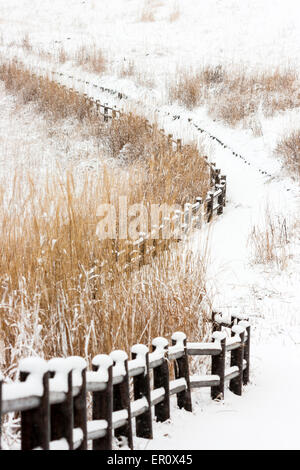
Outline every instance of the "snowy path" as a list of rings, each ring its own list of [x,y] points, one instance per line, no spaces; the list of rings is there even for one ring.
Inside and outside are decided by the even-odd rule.
[[[216,149],[216,160],[228,178],[228,195],[229,203],[222,218],[218,219],[210,233],[211,256],[208,276],[215,307],[224,313],[239,312],[252,316],[251,384],[246,387],[242,397],[237,397],[227,389],[223,403],[211,403],[208,390],[193,394],[194,411],[193,415],[174,407],[171,423],[155,425],[155,440],[147,444],[139,440],[139,448],[158,449],[300,449],[300,441],[297,428],[297,419],[300,413],[300,405],[297,395],[300,384],[299,370],[300,362],[300,318],[298,314],[300,302],[298,288],[300,284],[299,263],[299,245],[293,248],[293,260],[286,271],[277,273],[265,267],[253,267],[249,262],[249,235],[254,222],[258,224],[268,202],[274,213],[282,213],[289,217],[295,217],[299,208],[299,195],[296,190],[286,191],[286,182],[278,179],[272,181],[261,176],[256,170],[245,165],[225,151]],[[199,248],[199,232],[193,239],[194,250]]]
[[[300,449],[298,426],[298,419],[300,411],[300,405],[297,395],[300,384],[300,378],[298,373],[300,357],[300,347],[283,347],[275,342],[272,346],[264,347],[257,346],[252,353],[254,379],[252,384],[247,387],[242,397],[237,397],[227,390],[224,403],[217,403],[211,402],[208,392],[193,394],[194,410],[193,414],[179,410],[173,410],[171,423],[166,424],[156,424],[154,429],[155,439],[149,442],[139,439],[138,445],[140,449],[277,449]]]

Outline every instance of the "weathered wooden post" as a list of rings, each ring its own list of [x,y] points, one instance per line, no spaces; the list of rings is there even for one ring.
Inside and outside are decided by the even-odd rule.
[[[106,382],[106,388],[102,391],[93,392],[93,409],[92,416],[93,420],[104,420],[107,422],[106,435],[102,438],[93,440],[93,450],[112,450],[113,422],[112,424],[113,408],[113,378],[112,374],[113,366],[113,359],[107,355],[102,354],[94,357],[92,361],[93,370],[94,372],[87,374],[94,374],[100,379]]]
[[[177,139],[177,152],[181,152],[182,150],[182,143],[181,139]]]
[[[226,204],[226,191],[227,183],[227,179],[226,175],[221,175],[220,180],[221,178],[221,184],[223,184],[223,205],[225,208]]]
[[[108,122],[108,107],[106,106],[104,106],[104,122]]]
[[[50,380],[50,391],[61,392],[65,393],[65,400],[61,403],[52,404],[50,409],[51,431],[51,441],[65,438],[69,446],[69,450],[73,450],[73,431],[74,427],[73,412],[72,374],[72,365],[66,358],[53,358],[48,363],[48,367],[53,376]]]
[[[183,356],[175,360],[174,364],[175,366],[175,379],[184,378],[186,382],[187,388],[181,392],[177,393],[177,403],[179,408],[183,408],[187,411],[192,411],[191,389],[190,384],[189,363],[188,359],[188,355],[186,345],[187,341],[185,333],[181,332],[176,332],[171,336],[172,341],[172,345],[179,348],[183,348],[184,352]]]
[[[140,362],[145,368],[144,374],[140,374],[133,377],[134,395],[134,399],[137,400],[142,398],[146,398],[149,406],[147,410],[141,415],[136,417],[136,436],[148,439],[152,439],[153,437],[152,423],[151,402],[150,374],[149,367],[149,350],[147,346],[140,344],[136,344],[131,349],[133,359],[137,359],[137,362]]]
[[[152,340],[152,347],[154,352],[162,353],[164,358],[162,364],[158,366],[153,369],[153,377],[154,389],[157,389],[163,387],[165,391],[164,398],[161,402],[155,405],[155,415],[158,422],[164,422],[170,418],[170,399],[169,376],[169,370],[167,357],[168,347],[168,340],[162,337],[158,337]]]
[[[243,320],[238,323],[238,324],[246,329],[246,334],[247,336],[244,345],[244,359],[246,362],[246,366],[244,370],[243,371],[243,384],[246,385],[248,384],[250,376],[250,351],[251,331],[250,322]]]
[[[218,386],[211,387],[211,396],[213,400],[222,400],[224,397],[225,375],[225,369],[226,347],[226,336],[225,332],[219,331],[215,331],[212,336],[214,340],[216,346],[220,348],[220,353],[217,355],[211,357],[211,374],[219,376],[220,382]]]
[[[121,374],[124,377],[121,383],[114,385],[113,390],[113,411],[127,410],[127,423],[123,426],[115,430],[115,436],[125,436],[127,439],[129,448],[133,449],[132,423],[131,418],[130,394],[129,387],[128,364],[128,357],[125,351],[116,350],[109,354],[114,363],[113,374],[115,369],[117,375]]]
[[[72,372],[72,385],[81,387],[79,393],[73,399],[73,410],[74,428],[80,428],[83,434],[83,438],[81,443],[77,450],[87,450],[87,406],[86,383],[86,373],[87,365],[86,361],[82,358],[78,356],[72,356],[67,359],[71,364],[73,369]]]
[[[230,363],[231,367],[237,366],[239,370],[239,375],[235,378],[230,380],[230,384],[229,387],[231,391],[235,394],[240,396],[242,395],[243,377],[243,370],[244,348],[244,342],[245,328],[240,325],[235,325],[232,327],[232,331],[237,339],[240,339],[240,345],[238,348],[231,351],[231,361]]]
[[[19,366],[21,382],[33,383],[37,393],[40,397],[40,403],[38,407],[30,410],[21,411],[21,450],[31,450],[37,447],[41,447],[44,450],[49,450],[50,432],[49,393],[49,379],[48,366],[46,361],[37,357],[32,357],[21,360]]]

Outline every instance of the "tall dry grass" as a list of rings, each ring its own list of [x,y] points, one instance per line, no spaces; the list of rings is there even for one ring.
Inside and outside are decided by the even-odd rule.
[[[289,172],[295,180],[300,180],[300,130],[296,130],[298,131],[294,131],[285,137],[281,138],[278,142],[275,150],[275,154],[279,156],[283,159],[285,167],[287,168]]]
[[[286,268],[289,260],[289,245],[291,241],[293,232],[293,228],[284,216],[273,216],[268,208],[266,212],[263,223],[254,226],[250,236],[250,242],[252,250],[252,258],[254,263],[259,264],[266,264],[273,263],[278,269],[282,270]]]
[[[79,354],[89,357],[100,352],[108,352],[113,348],[128,348],[135,342],[147,342],[156,335],[170,335],[174,329],[183,329],[192,339],[199,339],[205,329],[205,266],[180,251],[162,251],[172,243],[168,241],[159,249],[153,239],[147,243],[156,247],[157,259],[147,258],[147,265],[141,270],[124,268],[132,257],[132,245],[121,239],[99,240],[95,234],[98,221],[97,210],[100,203],[112,203],[117,207],[119,196],[126,196],[129,204],[137,202],[147,204],[164,202],[169,204],[189,202],[196,196],[205,195],[209,185],[207,169],[196,147],[184,145],[181,151],[173,150],[155,126],[151,127],[143,117],[127,114],[106,124],[101,120],[85,98],[53,82],[47,77],[38,77],[16,64],[0,66],[0,76],[9,92],[15,94],[21,103],[33,102],[46,120],[60,120],[69,117],[90,134],[98,138],[106,152],[110,154],[118,164],[101,170],[82,173],[71,167],[67,172],[56,169],[41,182],[17,170],[11,187],[6,187],[4,180],[0,189],[1,201],[0,232],[1,236],[0,263],[0,344],[6,348],[2,351],[3,368],[13,374],[19,357],[27,354],[38,353],[47,357],[55,355]],[[126,255],[116,257],[122,250]]]
[[[195,70],[179,70],[176,74],[176,79],[167,85],[169,94],[169,100],[172,102],[176,101],[180,104],[190,109],[202,105],[206,105],[210,116],[214,119],[218,119],[232,126],[243,124],[247,125],[249,119],[257,114],[260,109],[265,116],[272,116],[277,112],[295,108],[300,106],[299,79],[298,73],[294,69],[278,70],[271,72],[252,73],[238,68],[230,70],[220,66],[208,66]]]

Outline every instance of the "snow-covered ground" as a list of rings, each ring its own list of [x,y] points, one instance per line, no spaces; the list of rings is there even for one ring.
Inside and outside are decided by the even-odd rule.
[[[286,175],[279,161],[272,154],[279,135],[296,127],[299,122],[299,111],[295,110],[278,114],[272,118],[260,118],[263,134],[256,138],[250,130],[229,128],[209,118],[205,109],[200,108],[190,112],[176,105],[168,105],[164,85],[175,72],[177,67],[207,64],[243,64],[248,69],[286,66],[290,65],[299,69],[300,61],[298,17],[300,13],[300,3],[293,0],[225,0],[152,1],[155,22],[139,22],[144,3],[137,0],[84,1],[38,0],[2,0],[0,7],[0,42],[2,54],[9,57],[16,55],[34,68],[39,66],[62,71],[126,93],[131,100],[120,102],[117,106],[133,106],[160,121],[167,131],[189,139],[199,139],[199,132],[187,121],[189,117],[247,159],[248,165],[215,142],[201,135],[200,141],[208,150],[211,157],[228,177],[228,203],[224,215],[217,220],[210,229],[211,256],[208,277],[208,286],[216,308],[225,313],[238,312],[251,316],[253,325],[251,382],[242,397],[237,397],[227,391],[224,403],[212,403],[207,392],[193,393],[194,409],[193,414],[173,408],[171,423],[155,424],[153,441],[136,440],[136,446],[141,449],[300,448],[300,443],[296,427],[300,409],[297,393],[300,383],[298,371],[300,364],[300,281],[300,246],[298,229],[293,229],[287,249],[289,258],[286,269],[282,270],[273,265],[254,265],[252,261],[252,249],[249,237],[253,226],[262,223],[267,205],[274,217],[284,216],[291,226],[299,217],[299,186]],[[62,65],[44,60],[32,51],[18,47],[27,33],[34,47],[46,49],[54,54],[63,45],[67,51],[73,51],[81,44],[95,44],[103,49],[110,63],[107,74],[99,77],[81,70],[70,61]],[[120,78],[118,72],[123,62],[134,60],[137,69],[153,78],[154,88],[142,87],[131,78]],[[201,234],[197,232],[191,242],[192,249],[198,251]],[[179,9],[178,21],[170,22],[170,16],[177,4]],[[83,90],[100,98],[102,93],[86,85]],[[105,94],[105,100],[110,104],[118,103],[110,96]],[[259,173],[260,168],[273,175],[267,177]],[[173,114],[180,114],[181,119],[172,121]],[[66,83],[73,85],[73,79],[66,79]],[[161,113],[153,113],[158,107]]]

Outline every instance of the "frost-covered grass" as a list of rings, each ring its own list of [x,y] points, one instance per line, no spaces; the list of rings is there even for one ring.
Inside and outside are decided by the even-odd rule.
[[[296,181],[300,179],[300,130],[295,130],[288,135],[280,138],[275,149],[276,154],[283,159],[284,163],[292,176]]]
[[[169,88],[169,98],[171,102],[177,101],[181,105],[190,109],[195,107],[204,106],[208,109],[208,114],[214,119],[218,119],[231,126],[242,124],[248,128],[250,117],[252,121],[260,110],[264,116],[269,117],[280,112],[300,107],[299,88],[300,79],[297,72],[291,69],[283,70],[267,71],[255,74],[233,67],[224,69],[221,65],[214,67],[208,66],[197,71],[189,70],[180,70]]]
[[[140,272],[124,273],[129,247],[124,239],[100,241],[96,236],[97,210],[100,203],[113,203],[117,208],[119,196],[127,196],[128,204],[138,202],[184,202],[206,190],[208,182],[206,168],[195,146],[183,146],[181,152],[170,151],[159,133],[148,131],[143,118],[135,115],[123,115],[107,125],[100,121],[81,97],[52,82],[47,78],[39,78],[15,65],[1,67],[1,76],[7,89],[13,96],[2,95],[9,114],[2,121],[10,137],[2,143],[1,202],[0,230],[1,234],[1,324],[2,366],[13,377],[18,359],[29,354],[40,354],[46,357],[74,354],[90,357],[100,352],[109,352],[114,348],[129,348],[131,344],[142,341],[148,343],[155,336],[164,335],[168,336],[176,329],[183,329],[190,336],[200,338],[204,331],[204,318],[208,302],[205,289],[205,266],[199,258],[192,260],[182,247],[174,252],[158,256],[157,261],[145,260],[151,264]],[[17,115],[21,133],[18,146],[14,147],[16,140],[14,118],[10,119],[10,112]],[[79,151],[81,139],[86,139],[86,148],[82,155],[77,154],[70,143],[74,138]],[[66,145],[65,154],[52,155],[62,145]],[[126,251],[116,265],[116,252]],[[45,151],[49,154],[50,162],[45,161]],[[32,121],[32,125],[26,128],[26,122]],[[160,255],[162,245],[155,251]],[[19,154],[26,149],[26,157]],[[195,334],[195,324],[200,324]],[[171,243],[167,239],[165,248]]]

